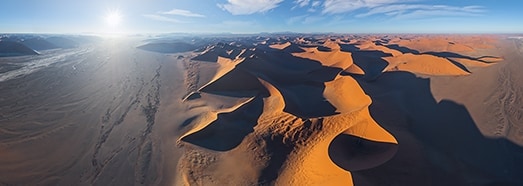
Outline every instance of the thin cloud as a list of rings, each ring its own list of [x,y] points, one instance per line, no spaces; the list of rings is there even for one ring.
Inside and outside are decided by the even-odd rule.
[[[323,13],[329,14],[333,14],[349,12],[359,9],[364,8],[372,8],[384,5],[388,5],[394,3],[403,2],[399,0],[360,0],[356,1],[340,0],[325,0],[324,5],[323,3],[324,10],[323,8]]]
[[[299,7],[303,7],[308,5],[310,1],[311,0],[295,0],[295,2],[293,2],[299,6]]]
[[[472,12],[460,11],[439,10],[417,10],[407,13],[399,14],[394,17],[396,19],[414,19],[430,17],[455,17],[474,16],[478,16],[482,14],[480,14]]]
[[[173,10],[162,12],[158,12],[161,14],[172,15],[176,15],[188,17],[205,17],[204,15],[191,12],[191,11],[180,9],[171,9]]]
[[[302,23],[305,24],[311,24],[316,23],[325,19],[325,17],[321,16],[308,16],[310,17],[306,17],[303,21]]]
[[[308,15],[302,15],[300,16],[295,16],[288,19],[287,19],[286,23],[287,21],[287,24],[294,24],[298,22],[302,22]]]
[[[295,0],[294,2],[295,6],[292,7],[291,10],[298,8],[308,7],[307,11],[310,12],[316,12],[316,9],[320,4],[321,6],[321,2],[317,0],[313,1],[309,0]]]
[[[378,7],[372,9],[366,13],[356,15],[356,17],[365,17],[378,14],[384,14],[390,16],[394,16],[397,18],[410,18],[428,16],[433,16],[437,15],[442,16],[466,16],[479,15],[485,11],[484,7],[478,6],[471,6],[459,7],[443,5],[416,5],[400,4],[395,5],[391,5]]]
[[[228,3],[224,4],[217,4],[217,6],[224,10],[229,12],[234,15],[247,15],[257,13],[263,13],[275,8],[279,6],[279,4],[284,1],[282,0],[228,0]]]
[[[150,19],[158,21],[168,22],[173,23],[184,23],[184,22],[179,20],[167,17],[161,15],[153,14],[144,14],[143,16]]]
[[[311,4],[309,10],[308,8],[308,12],[316,12],[317,8],[317,7],[321,5],[321,2],[319,1],[313,1]]]
[[[325,19],[327,18],[323,16],[316,16],[306,15],[302,15],[300,16],[295,16],[288,19],[287,19],[286,23],[290,25],[293,24],[299,23],[304,24],[311,24],[316,23]]]
[[[358,14],[354,17],[366,17],[376,15],[383,15],[397,19],[413,19],[434,16],[444,16],[448,17],[455,16],[478,16],[487,11],[481,6],[465,6],[461,7],[457,6],[441,5],[413,4],[405,4],[406,1],[416,1],[414,0],[408,0],[404,1],[396,0],[361,0],[357,1],[335,0],[326,0],[323,4],[323,14],[337,14],[351,12],[360,9],[369,10],[365,13]]]

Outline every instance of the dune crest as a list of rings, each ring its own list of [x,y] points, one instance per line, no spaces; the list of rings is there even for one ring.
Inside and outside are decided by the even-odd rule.
[[[148,35],[97,39],[90,36],[7,34],[0,36],[0,164],[0,185],[298,185],[523,185],[523,98],[523,73],[523,37],[458,35],[362,35],[278,33],[254,35],[246,34],[193,35],[177,34]],[[31,50],[30,43],[43,51]]]
[[[268,46],[271,48],[282,50],[291,45],[291,44],[290,42],[286,42],[282,44],[275,44]]]
[[[406,71],[423,74],[432,75],[466,75],[471,74],[453,64],[447,59],[430,55],[423,54],[419,55],[411,54],[406,54],[396,57],[384,57],[389,62],[389,66],[387,68],[391,71],[395,70]]]
[[[380,45],[376,45],[375,42],[369,41],[365,41],[367,42],[362,42],[357,44],[356,46],[361,50],[366,51],[370,51],[374,50],[377,51],[381,51],[385,53],[391,54],[393,56],[398,56],[402,55],[402,52],[399,51],[394,49],[388,48],[384,46]]]
[[[375,157],[381,157],[382,162],[365,159],[365,154],[338,154],[346,146],[330,143],[341,135],[349,135],[366,140],[395,145],[394,137],[389,134],[374,121],[367,110],[371,100],[352,77],[340,74],[353,65],[351,52],[342,51],[338,41],[327,40],[322,45],[329,50],[320,50],[316,47],[302,47],[304,53],[288,50],[293,44],[270,45],[267,50],[260,46],[248,57],[234,60],[218,57],[219,66],[213,79],[198,90],[202,92],[213,92],[225,95],[244,90],[250,90],[259,92],[254,97],[236,107],[221,111],[208,111],[204,119],[191,120],[193,128],[180,137],[180,141],[220,151],[229,156],[237,156],[256,144],[263,143],[262,149],[255,150],[254,154],[265,156],[273,154],[287,158],[279,159],[250,160],[258,182],[266,182],[277,184],[308,185],[313,184],[352,184],[349,170],[358,170],[371,168],[383,163],[392,157],[393,151],[376,151]],[[234,137],[221,134],[228,125],[236,125],[230,122],[244,123],[245,133]],[[241,113],[257,113],[255,123],[247,124],[245,119],[232,120]],[[191,178],[187,175],[183,177],[193,183],[202,178]],[[262,86],[251,87],[240,84],[247,81],[250,85],[258,83]],[[237,183],[247,183],[247,180],[238,178]],[[354,67],[356,74],[359,67]],[[359,162],[353,165],[349,162]],[[229,121],[229,124],[220,121]],[[221,166],[217,161],[216,166]],[[278,176],[272,175],[279,172]]]
[[[351,53],[347,52],[343,52],[339,50],[327,51],[329,52],[320,51],[316,48],[302,48],[306,51],[305,52],[299,53],[292,53],[293,56],[310,59],[320,62],[324,66],[334,67],[344,69],[349,68],[353,63],[351,55]]]
[[[442,45],[435,51],[424,51],[425,44],[433,40],[420,38],[414,41],[394,38],[365,37],[353,39],[334,37],[309,38],[305,37],[293,38],[281,37],[266,39],[254,46],[226,45],[209,46],[199,56],[215,55],[219,47],[227,47],[226,56],[222,53],[214,60],[218,65],[216,72],[211,80],[197,90],[201,93],[206,93],[237,97],[237,105],[224,110],[207,110],[201,119],[191,120],[189,126],[194,126],[179,139],[180,145],[191,145],[190,152],[197,151],[203,153],[209,150],[220,153],[211,156],[219,160],[209,163],[209,167],[223,167],[230,166],[229,157],[235,157],[242,161],[248,162],[248,167],[232,179],[225,175],[206,172],[206,168],[184,160],[180,162],[186,183],[195,183],[204,179],[203,183],[224,184],[240,183],[245,184],[320,185],[353,185],[351,171],[360,171],[374,168],[385,163],[394,157],[401,143],[375,120],[368,109],[372,101],[354,77],[362,77],[368,83],[378,80],[380,76],[391,71],[402,71],[431,76],[465,76],[471,73],[467,68],[487,66],[491,63],[486,60],[494,61],[502,58],[494,56],[485,56],[475,57],[456,52],[474,52],[462,46],[437,37],[433,39],[437,45]],[[215,102],[203,94],[198,98],[188,101]],[[189,175],[194,171],[202,173],[197,175]],[[408,48],[408,44],[419,48]]]

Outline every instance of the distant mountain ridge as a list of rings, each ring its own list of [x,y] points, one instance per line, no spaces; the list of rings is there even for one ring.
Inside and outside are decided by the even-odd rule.
[[[46,36],[34,35],[16,34],[11,35],[6,35],[0,36],[0,57],[14,56],[33,55],[38,55],[40,51],[55,49],[61,49],[74,48],[79,46],[84,43],[89,43],[92,39],[88,38],[88,36],[81,36],[77,37],[69,36]]]

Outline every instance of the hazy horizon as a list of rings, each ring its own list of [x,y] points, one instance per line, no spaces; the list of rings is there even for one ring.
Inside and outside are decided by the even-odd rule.
[[[222,33],[245,34],[284,32],[309,33],[462,33],[523,33],[523,25],[519,24],[523,14],[518,7],[522,7],[523,1],[504,1],[500,3],[493,1],[414,0],[405,1],[393,0],[363,0],[353,1],[331,0],[250,0],[176,1],[158,0],[150,1],[136,0],[126,1],[120,0],[108,1],[96,0],[90,1],[34,0],[22,1],[8,0],[3,3],[3,9],[0,13],[0,33],[43,33],[78,34],[102,34],[107,33],[130,34],[196,33],[205,34]]]

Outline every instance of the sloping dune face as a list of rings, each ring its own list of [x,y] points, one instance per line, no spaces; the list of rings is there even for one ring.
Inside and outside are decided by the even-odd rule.
[[[61,36],[45,40],[61,48],[37,52],[22,43],[22,39],[33,37],[24,35],[2,37],[0,43],[0,185],[299,185],[408,185],[523,185],[523,74],[523,37],[492,36],[352,35],[305,35],[297,34],[253,36],[239,35],[188,37],[169,36],[139,41],[138,37],[98,39],[90,36]]]
[[[191,59],[217,63],[218,67],[214,76],[185,99],[185,103],[217,101],[213,97],[230,97],[237,100],[228,106],[214,107],[187,122],[190,129],[178,139],[178,144],[185,149],[185,154],[178,164],[180,173],[177,184],[186,185],[261,185],[269,184],[284,185],[353,185],[351,171],[359,171],[374,168],[393,158],[398,148],[398,143],[395,137],[377,123],[368,110],[372,100],[363,90],[354,76],[362,77],[369,82],[375,81],[384,73],[390,71],[405,71],[423,75],[442,76],[465,76],[470,74],[468,67],[482,67],[501,59],[494,56],[473,58],[456,52],[475,52],[464,44],[456,44],[437,37],[412,41],[397,37],[356,37],[351,39],[336,36],[313,38],[300,37],[292,38],[283,37],[266,39],[256,45],[223,45],[209,46]],[[439,46],[436,51],[427,50],[426,44],[434,41]]]

